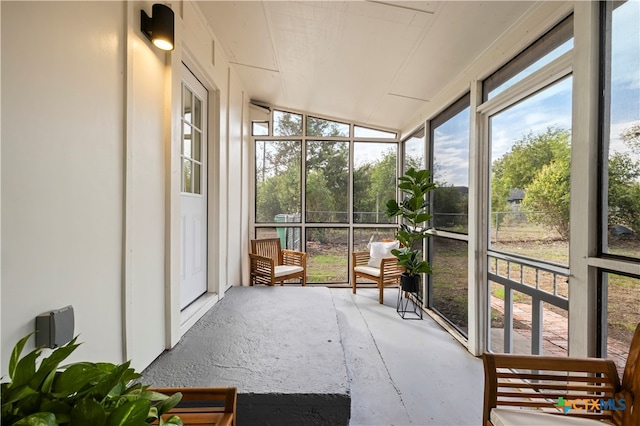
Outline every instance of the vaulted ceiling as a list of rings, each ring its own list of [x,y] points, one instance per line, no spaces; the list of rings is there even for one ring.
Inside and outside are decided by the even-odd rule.
[[[492,2],[470,1],[370,1],[201,1],[199,6],[214,31],[252,101],[393,129],[404,129],[410,119],[513,25],[535,4],[527,1],[500,1]]]

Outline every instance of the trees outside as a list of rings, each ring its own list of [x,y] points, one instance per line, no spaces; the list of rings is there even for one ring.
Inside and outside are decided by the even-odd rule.
[[[348,168],[349,154],[349,142],[333,141],[307,141],[306,171],[307,175],[306,186],[306,204],[307,222],[339,222],[343,223],[348,221],[348,194],[349,172]],[[313,196],[321,194],[321,196]]]
[[[609,226],[622,225],[640,233],[640,186],[640,140],[640,121],[624,130],[620,135],[623,143],[632,153],[615,152],[609,156],[609,165],[608,177],[609,181],[608,202],[609,211],[608,218]]]
[[[458,187],[445,183],[440,183],[436,182],[437,187],[433,191],[433,224],[436,229],[448,230],[455,232],[466,232],[468,224],[468,188],[464,187]]]
[[[301,141],[256,141],[256,222],[273,222],[277,214],[295,215],[300,213],[301,195]]]
[[[349,143],[345,141],[327,140],[306,140],[306,181],[305,208],[307,222],[344,223],[349,221]],[[301,171],[302,145],[301,140],[256,141],[256,222],[274,222],[278,214],[301,215]],[[354,217],[354,221],[361,223],[376,223],[376,216],[380,223],[389,223],[384,213],[384,201],[395,196],[396,162],[397,150],[393,148],[385,152],[382,157],[369,160],[354,170],[354,211],[365,213],[359,217]],[[306,135],[322,138],[344,137],[349,135],[349,126],[343,123],[308,117],[306,123]],[[274,135],[287,136],[300,136],[302,131],[302,116],[275,110],[274,115]]]
[[[537,214],[528,216],[530,221],[556,229],[566,238],[568,232],[569,192],[569,177],[568,168],[565,174],[559,170],[563,167],[568,167],[570,163],[570,132],[565,129],[550,127],[544,133],[536,134],[530,133],[515,142],[509,151],[493,162],[491,187],[492,191],[492,213],[509,211],[508,196],[514,190],[524,190],[525,198],[521,204],[524,210],[552,212],[553,220],[545,214]],[[548,199],[546,191],[566,192],[566,197],[560,198]],[[560,188],[548,188],[548,179],[552,177],[555,185],[560,185]],[[533,190],[532,194],[528,195],[529,189]]]
[[[386,200],[397,197],[395,188],[397,171],[396,164],[396,149],[390,148],[383,153],[381,158],[372,159],[363,163],[354,169],[354,186],[353,190],[354,216],[353,220],[357,223],[390,223],[391,220],[385,215],[385,206]]]
[[[570,130],[555,127],[547,129],[544,133],[536,134],[531,133],[516,141],[509,151],[492,163],[492,213],[508,211],[508,194],[515,189],[524,190],[525,195],[522,201],[522,209],[531,212],[526,217],[532,222],[558,231],[561,236],[568,239],[569,227],[570,178],[571,146],[570,148]],[[615,152],[609,158],[609,225],[625,225],[636,232],[640,231],[640,218],[637,213],[640,209],[640,162],[628,153]],[[622,132],[621,137],[625,145],[634,153],[640,153],[640,124],[636,124]]]

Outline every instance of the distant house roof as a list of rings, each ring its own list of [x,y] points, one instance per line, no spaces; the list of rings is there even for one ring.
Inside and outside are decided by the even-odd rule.
[[[508,202],[523,200],[523,199],[525,195],[525,191],[522,189],[511,189],[507,199]]]

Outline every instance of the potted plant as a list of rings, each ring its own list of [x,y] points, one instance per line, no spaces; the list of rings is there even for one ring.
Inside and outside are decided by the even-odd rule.
[[[404,291],[417,292],[421,281],[421,273],[431,274],[430,264],[423,257],[421,248],[423,239],[428,238],[427,223],[432,217],[429,211],[428,193],[435,188],[435,184],[430,181],[430,170],[417,170],[410,168],[403,176],[399,177],[398,189],[400,190],[402,200],[399,204],[395,199],[388,200],[386,204],[386,213],[389,218],[399,217],[399,227],[396,237],[402,247],[391,251],[393,255],[397,257],[399,264],[405,268],[405,272],[401,276],[401,286]]]
[[[79,346],[75,338],[66,344],[55,349],[37,365],[37,360],[42,354],[42,348],[37,348],[21,358],[21,353],[31,334],[16,343],[9,361],[8,373],[10,381],[1,383],[1,424],[17,426],[32,425],[52,426],[69,424],[98,426],[125,425],[137,426],[147,423],[163,425],[183,425],[181,419],[176,416],[160,417],[175,406],[183,398],[179,392],[170,396],[148,390],[148,387],[134,381],[142,376],[131,369],[129,361],[123,364],[79,362],[65,365],[59,365]]]

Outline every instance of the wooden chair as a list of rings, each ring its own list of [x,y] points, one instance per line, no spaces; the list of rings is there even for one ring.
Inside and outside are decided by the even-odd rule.
[[[183,396],[179,404],[162,417],[164,420],[174,414],[181,418],[185,426],[205,425],[228,426],[236,426],[236,414],[237,388],[233,387],[227,388],[160,388],[148,389],[168,395],[172,395],[177,392],[181,392]]]
[[[485,374],[483,425],[548,425],[559,426],[567,424],[578,426],[611,424],[619,426],[640,426],[640,406],[636,405],[640,396],[640,324],[638,324],[630,348],[621,383],[614,362],[606,359],[484,353],[483,358]]]
[[[379,269],[373,266],[369,266],[370,252],[352,252],[352,292],[356,295],[356,290],[357,278],[361,278],[374,281],[379,289],[379,303],[383,305],[384,291],[384,287],[389,286],[398,286],[400,275],[404,272],[404,268],[398,264],[396,257],[385,258],[381,260]]]
[[[272,238],[270,239],[263,239],[251,240],[250,267],[250,285],[259,284],[264,284],[272,286],[278,281],[282,286],[285,280],[300,278],[302,286],[306,286],[306,253],[292,250],[281,249],[280,238]]]

